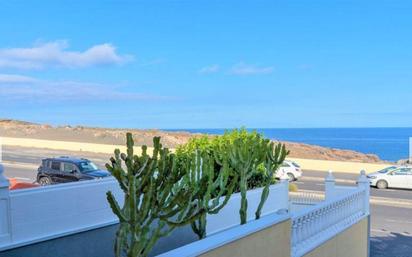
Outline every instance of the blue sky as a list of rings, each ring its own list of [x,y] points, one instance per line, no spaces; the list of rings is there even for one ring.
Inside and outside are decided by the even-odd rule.
[[[412,3],[407,1],[151,1],[57,1],[1,1],[0,9],[0,118],[12,118],[54,124],[78,124],[98,126],[146,128],[226,128],[243,126],[252,127],[387,127],[412,126],[412,102],[410,98],[412,87]]]

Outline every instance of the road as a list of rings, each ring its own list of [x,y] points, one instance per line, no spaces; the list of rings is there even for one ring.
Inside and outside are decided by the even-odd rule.
[[[412,257],[412,190],[403,190],[393,189],[379,190],[371,187],[371,257]],[[14,177],[26,181],[34,181],[36,176],[36,170],[43,157],[68,155],[73,156],[79,155],[86,156],[101,167],[109,159],[108,155],[89,153],[75,153],[66,151],[22,149],[20,148],[7,147],[3,149],[3,158],[5,166],[5,175],[9,177]],[[323,181],[327,174],[326,172],[304,170],[302,178],[295,182],[300,191],[307,191],[316,193],[320,193],[324,191],[324,185]],[[355,185],[357,174],[335,173],[336,183],[342,185]]]

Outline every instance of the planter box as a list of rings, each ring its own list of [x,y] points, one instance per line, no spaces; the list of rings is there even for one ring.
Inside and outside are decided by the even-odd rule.
[[[217,214],[213,215],[208,215],[207,220],[207,230],[206,228],[207,235],[211,235],[235,226],[240,225],[239,209],[240,211],[241,198],[240,193],[235,193],[224,208]],[[279,183],[274,185],[270,186],[270,193],[262,211],[262,217],[269,214],[274,213],[282,209],[288,209],[288,183]],[[247,217],[248,221],[255,220],[255,213],[260,202],[262,190],[262,188],[247,191],[248,206],[247,213]]]
[[[31,249],[29,245],[76,234],[83,232],[108,226],[118,223],[118,219],[112,212],[106,199],[106,191],[112,191],[121,204],[123,200],[123,193],[119,187],[117,181],[112,178],[98,180],[61,184],[35,188],[9,191],[8,186],[1,191],[5,193],[4,201],[0,201],[0,218],[4,218],[4,223],[0,223],[0,252],[18,247],[27,246],[27,252]],[[208,216],[207,236],[210,236],[239,225],[240,193],[235,193],[227,204],[218,214]],[[197,237],[188,226],[177,230],[169,237],[161,238],[153,250],[152,256],[196,241]],[[270,193],[262,212],[262,216],[275,213],[279,210],[288,208],[288,186],[286,182],[270,186]],[[255,220],[255,212],[260,201],[262,189],[248,190],[248,221]],[[7,236],[1,238],[2,233]],[[7,229],[7,234],[2,232]],[[10,220],[5,219],[10,216]]]
[[[257,256],[274,256],[273,253],[275,253],[279,256],[285,257],[290,256],[290,214],[275,214],[267,215],[258,220],[252,221],[244,225],[238,225],[224,231],[217,233],[206,238],[186,245],[157,256],[158,257],[187,257],[202,256],[207,257],[230,256],[244,257]]]

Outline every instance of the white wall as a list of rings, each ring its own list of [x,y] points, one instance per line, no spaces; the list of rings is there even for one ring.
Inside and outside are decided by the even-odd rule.
[[[241,198],[240,193],[235,193],[231,198],[227,204],[218,214],[212,215],[208,215],[207,220],[207,235],[210,235],[240,224],[239,209],[240,211]],[[288,184],[286,180],[285,182],[279,183],[270,187],[270,192],[262,211],[262,216],[277,212],[279,210],[283,209],[288,210]],[[247,192],[248,205],[247,216],[248,221],[255,219],[255,213],[260,202],[262,190],[260,187],[259,189],[251,190]]]
[[[5,215],[9,214],[10,220],[0,218],[0,251],[71,234],[117,223],[118,219],[112,212],[106,198],[106,191],[112,191],[118,200],[119,204],[123,206],[123,194],[116,180],[112,178],[61,184],[42,187],[9,191],[8,188],[3,188],[0,192],[6,193],[4,199],[0,203],[0,215]],[[227,205],[217,214],[208,216],[207,234],[210,235],[229,228],[239,225],[240,193],[233,195]],[[262,216],[273,213],[281,209],[288,209],[288,182],[282,182],[270,187],[270,193],[262,212]],[[262,189],[248,191],[248,220],[254,220],[256,210],[260,200]],[[6,208],[8,203],[11,208]],[[1,233],[6,234],[3,238]]]
[[[119,200],[120,205],[123,203],[123,195],[116,181],[112,178],[104,178],[104,179],[54,185],[43,187],[10,191],[11,242],[0,241],[0,250],[2,250],[61,236],[104,226],[118,222],[117,218],[112,212],[106,198],[106,191],[112,191]]]

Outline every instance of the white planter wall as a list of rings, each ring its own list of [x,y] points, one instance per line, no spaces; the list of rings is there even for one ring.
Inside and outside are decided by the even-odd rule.
[[[2,188],[0,196],[0,251],[84,231],[117,223],[118,219],[112,212],[106,198],[106,191],[112,191],[118,200],[119,204],[123,205],[123,193],[119,187],[117,181],[111,178],[104,179],[62,184],[43,187],[9,191],[7,187]],[[240,224],[239,212],[240,206],[240,193],[235,193],[227,204],[218,214],[208,216],[207,234],[210,235]],[[284,209],[288,209],[288,184],[284,182],[270,187],[270,193],[262,212],[262,216]],[[248,191],[248,221],[255,219],[255,212],[260,201],[262,189]]]
[[[103,179],[55,185],[44,187],[10,191],[9,197],[10,203],[10,215],[11,241],[0,241],[0,250],[11,248],[79,232],[117,223],[118,219],[112,212],[106,198],[106,192],[110,190],[114,193],[120,204],[123,202],[123,195],[116,181],[112,178],[107,178]]]
[[[213,215],[208,215],[207,220],[207,229],[206,227],[207,236],[235,226],[240,224],[239,212],[241,203],[241,197],[239,192],[235,194],[233,194],[226,206],[217,214]],[[267,201],[266,201],[262,211],[262,216],[277,212],[279,210],[283,209],[288,210],[288,184],[286,180],[285,182],[279,183],[270,187],[270,192]],[[255,219],[255,213],[260,202],[262,190],[261,188],[258,189],[247,191],[248,206],[247,213],[247,220],[250,221]]]

